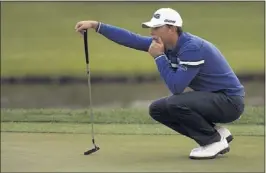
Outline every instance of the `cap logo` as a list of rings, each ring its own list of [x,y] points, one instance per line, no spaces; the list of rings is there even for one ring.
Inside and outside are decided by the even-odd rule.
[[[157,19],[161,18],[160,17],[160,14],[154,14],[154,16],[153,17]]]
[[[173,23],[175,23],[177,21],[166,19],[165,18],[164,22]]]

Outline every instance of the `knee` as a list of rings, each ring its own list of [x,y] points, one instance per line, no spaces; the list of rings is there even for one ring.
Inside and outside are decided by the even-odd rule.
[[[155,115],[160,113],[160,106],[155,102],[157,101],[153,102],[152,102],[149,107],[149,115],[152,117]]]
[[[155,101],[151,103],[149,107],[149,114],[152,118],[156,119],[160,116],[165,113],[166,109],[166,108],[165,104],[161,101]]]

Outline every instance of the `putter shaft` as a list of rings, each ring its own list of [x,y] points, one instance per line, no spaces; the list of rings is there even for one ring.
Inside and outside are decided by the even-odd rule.
[[[92,142],[94,146],[94,148],[85,152],[84,151],[84,155],[88,155],[93,153],[100,149],[100,148],[96,146],[94,136],[94,116],[93,112],[92,105],[91,83],[89,67],[89,54],[88,50],[87,35],[87,30],[85,30],[84,35],[84,44],[86,63],[87,76],[88,80],[89,94],[89,106],[91,121],[91,128]]]
[[[87,73],[88,82],[89,92],[89,107],[91,118],[91,123],[92,121],[91,126],[92,141],[95,146],[94,133],[94,125],[93,127],[94,117],[92,108],[92,104],[91,89],[91,82],[90,77],[89,64],[86,65]]]

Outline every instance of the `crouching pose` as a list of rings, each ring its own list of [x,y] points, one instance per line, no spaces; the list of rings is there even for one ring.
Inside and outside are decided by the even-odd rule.
[[[95,21],[81,21],[77,23],[75,28],[77,32],[82,32],[86,29],[93,29],[100,34],[118,44],[134,49],[147,52],[153,57],[159,73],[164,82],[173,95],[154,101],[149,108],[149,114],[155,120],[177,132],[192,139],[200,145],[192,150],[189,156],[192,159],[206,159],[215,158],[217,155],[229,152],[229,143],[234,139],[229,130],[215,124],[229,123],[239,119],[244,110],[244,88],[224,57],[220,51],[211,43],[197,36],[187,32],[182,31],[182,19],[178,12],[169,8],[161,8],[154,13],[150,21],[142,23],[142,28],[150,28],[152,36],[148,37],[139,35],[125,29]],[[187,92],[183,92],[186,87],[190,87],[193,91]]]

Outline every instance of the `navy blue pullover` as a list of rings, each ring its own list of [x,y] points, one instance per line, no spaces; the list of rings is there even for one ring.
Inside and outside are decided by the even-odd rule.
[[[183,92],[186,87],[190,87],[195,91],[218,92],[223,92],[228,95],[245,96],[244,88],[226,60],[220,51],[211,43],[197,36],[191,34],[187,32],[183,32],[177,41],[176,47],[172,50],[165,50],[164,54],[155,58],[156,65],[161,76],[172,94],[179,94]],[[99,33],[118,44],[138,50],[147,52],[152,41],[152,37],[143,36],[129,31],[125,29],[110,25],[108,24],[100,23],[96,31]]]

